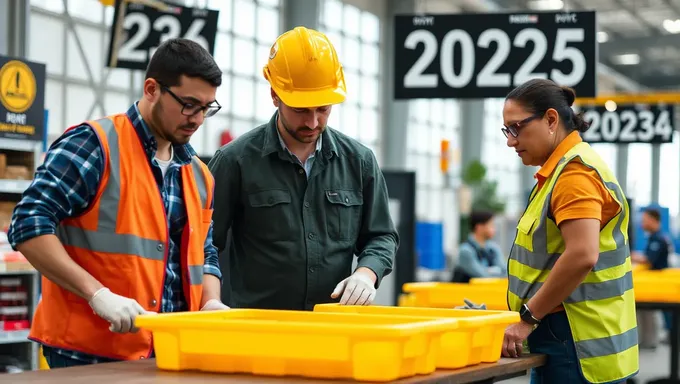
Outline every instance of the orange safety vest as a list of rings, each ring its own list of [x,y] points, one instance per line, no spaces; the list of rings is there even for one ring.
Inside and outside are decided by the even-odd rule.
[[[62,220],[56,234],[73,260],[114,293],[134,299],[147,311],[159,312],[165,276],[169,232],[164,205],[146,153],[134,127],[125,113],[87,122],[96,131],[105,159],[99,189],[87,211],[82,216]],[[127,360],[148,358],[152,350],[152,334],[142,329],[136,333],[119,334],[109,331],[110,324],[94,313],[87,301],[42,277],[42,299],[37,306],[29,338],[46,345],[114,359]],[[204,244],[212,219],[211,205],[214,181],[206,165],[194,156],[190,164],[181,167],[183,197],[188,217],[181,244],[181,262],[184,293],[190,311],[198,311],[201,305],[204,256]]]

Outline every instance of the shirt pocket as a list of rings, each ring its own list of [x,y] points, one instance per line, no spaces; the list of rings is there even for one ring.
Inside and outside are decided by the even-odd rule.
[[[361,192],[356,190],[325,190],[326,198],[329,204],[326,215],[327,219],[327,226],[329,237],[333,240],[350,240],[355,241],[360,229],[361,224],[360,220],[361,216],[361,209],[363,205],[363,197]]]
[[[267,190],[259,191],[248,194],[248,202],[246,211],[244,217],[246,231],[256,238],[271,240],[281,240],[282,225],[292,222],[289,213],[292,200],[290,190],[281,189]]]

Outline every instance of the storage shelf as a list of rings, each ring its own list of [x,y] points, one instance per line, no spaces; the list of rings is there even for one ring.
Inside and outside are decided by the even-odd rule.
[[[30,180],[16,180],[0,179],[0,193],[6,193],[21,194],[30,186],[31,182]]]
[[[29,330],[22,330],[18,331],[0,331],[0,344],[9,344],[18,343],[31,342],[28,338]]]
[[[18,151],[23,151],[30,152],[39,151],[42,147],[42,143],[40,142],[11,139],[4,138],[0,138],[0,149]]]

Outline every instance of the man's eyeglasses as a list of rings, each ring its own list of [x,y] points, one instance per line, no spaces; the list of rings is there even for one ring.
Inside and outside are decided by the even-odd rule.
[[[507,139],[511,135],[516,138],[517,138],[519,134],[519,130],[525,125],[531,121],[542,116],[544,114],[538,113],[508,126],[505,126],[501,129]]]
[[[161,89],[169,93],[178,103],[182,105],[181,113],[186,116],[193,116],[199,113],[202,113],[204,118],[210,117],[214,115],[221,109],[221,105],[216,101],[211,104],[206,106],[193,104],[193,103],[186,102],[169,89],[169,87],[159,83],[161,85]]]

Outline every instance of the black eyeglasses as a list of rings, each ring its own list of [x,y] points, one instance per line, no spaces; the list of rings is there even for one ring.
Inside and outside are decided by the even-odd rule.
[[[533,115],[515,123],[508,126],[504,126],[501,130],[504,134],[507,139],[511,135],[516,138],[517,138],[519,134],[519,130],[525,125],[531,121],[544,115],[542,113],[538,113]]]
[[[210,117],[214,115],[221,109],[221,105],[216,101],[212,102],[211,104],[206,106],[193,104],[193,103],[186,102],[169,89],[169,87],[159,83],[161,85],[161,89],[168,92],[178,103],[182,105],[181,113],[186,116],[193,116],[199,113],[202,113],[204,118]]]

